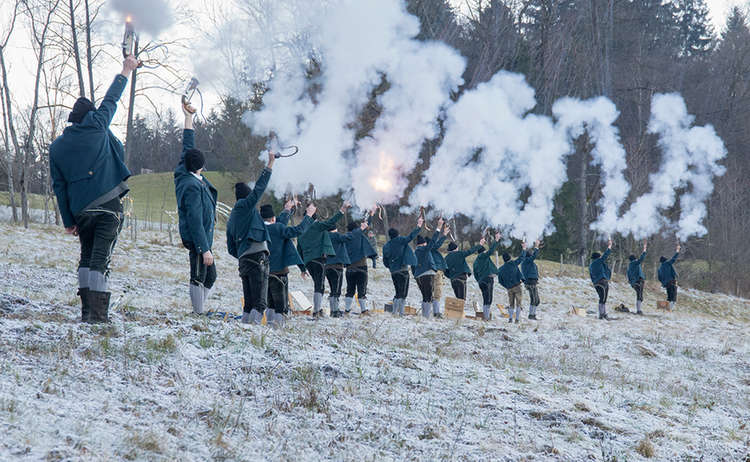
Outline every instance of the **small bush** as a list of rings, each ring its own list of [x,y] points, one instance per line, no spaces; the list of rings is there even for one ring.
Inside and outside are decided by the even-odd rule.
[[[637,447],[636,446],[636,451],[641,455],[646,458],[650,458],[654,457],[655,453],[655,449],[652,443],[648,437],[646,437],[640,441]]]

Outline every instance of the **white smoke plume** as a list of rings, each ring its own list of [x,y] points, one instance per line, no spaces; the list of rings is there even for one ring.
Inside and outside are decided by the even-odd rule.
[[[111,8],[122,16],[123,19],[130,17],[137,32],[145,32],[154,37],[164,30],[171,26],[174,21],[173,12],[165,0],[112,0],[110,3]]]
[[[689,237],[705,235],[707,231],[702,222],[706,215],[705,202],[713,190],[713,178],[724,174],[725,168],[717,163],[727,154],[722,141],[711,126],[691,127],[695,118],[689,114],[683,98],[677,94],[657,94],[652,99],[652,113],[648,128],[649,132],[659,135],[659,145],[664,153],[659,171],[651,175],[649,179],[651,190],[637,199],[623,216],[617,228],[623,234],[631,233],[637,240],[658,233],[664,226],[675,229],[678,239],[684,240]],[[679,199],[680,216],[677,224],[668,223],[662,212],[675,204],[678,199],[678,189],[689,188]]]
[[[563,98],[555,103],[552,110],[558,121],[558,127],[567,133],[572,141],[587,132],[593,145],[592,156],[592,164],[601,166],[603,186],[601,198],[599,202],[599,216],[590,228],[610,235],[617,230],[619,210],[627,198],[630,187],[624,176],[624,172],[627,167],[625,150],[621,145],[618,128],[613,124],[620,115],[613,102],[604,96],[583,101],[571,98]]]
[[[553,230],[551,219],[554,195],[566,179],[564,159],[570,149],[565,134],[555,127],[551,118],[527,113],[536,105],[534,92],[521,75],[499,71],[491,80],[466,93],[447,111],[444,139],[423,178],[410,197],[412,206],[431,205],[448,217],[459,212],[477,221],[508,230],[512,236],[532,241]],[[530,191],[528,198],[522,203],[522,193]]]

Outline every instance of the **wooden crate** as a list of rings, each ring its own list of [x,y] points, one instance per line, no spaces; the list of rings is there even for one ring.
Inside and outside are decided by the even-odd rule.
[[[417,315],[417,311],[414,307],[406,305],[404,308],[404,314],[407,315]]]
[[[290,311],[294,314],[311,314],[312,310],[312,304],[306,296],[300,291],[291,291],[289,294],[289,305]]]
[[[445,313],[447,318],[452,319],[462,319],[465,317],[464,313],[465,301],[463,300],[452,297],[446,297],[445,302]]]
[[[586,309],[582,308],[572,307],[571,308],[568,314],[580,316],[581,317],[585,317],[587,314]]]
[[[657,309],[666,310],[670,310],[669,302],[667,301],[657,301],[656,305]]]
[[[391,303],[386,303],[382,311],[385,312],[392,313],[393,311],[393,304]]]

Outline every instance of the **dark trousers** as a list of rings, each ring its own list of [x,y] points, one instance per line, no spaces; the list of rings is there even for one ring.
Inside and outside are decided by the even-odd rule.
[[[667,296],[667,301],[670,302],[676,302],[677,294],[677,285],[676,280],[671,280],[673,281],[668,282],[666,286]]]
[[[78,227],[79,239],[81,249],[79,267],[86,268],[108,275],[111,258],[118,236],[122,228],[123,217],[123,208],[119,199],[114,199],[91,210],[82,212],[74,218]]]
[[[362,266],[360,267],[351,267],[347,268],[345,277],[347,282],[346,297],[349,298],[354,298],[355,292],[360,300],[366,299],[367,294],[368,276],[368,270],[367,266]]]
[[[594,286],[598,295],[599,299],[599,304],[606,304],[608,296],[609,282],[607,279],[602,279],[595,283]]]
[[[268,307],[272,309],[277,313],[282,314],[287,314],[289,310],[288,274],[270,274],[268,281],[268,293],[267,297]]]
[[[643,302],[643,293],[645,282],[643,279],[639,279],[638,281],[632,284],[631,285],[631,286],[634,290],[636,293],[637,301]]]
[[[189,249],[190,269],[190,284],[195,285],[201,285],[208,289],[212,288],[217,278],[217,275],[215,263],[209,266],[204,264],[202,254],[198,253],[195,248],[191,243],[185,243],[185,246]]]
[[[344,277],[344,270],[342,265],[332,265],[326,267],[325,272],[325,276],[328,281],[330,289],[330,297],[338,298],[341,294]]]
[[[422,295],[422,303],[431,303],[433,300],[433,285],[435,277],[432,273],[428,275],[423,275],[416,278],[417,284],[419,288]]]
[[[494,278],[488,277],[479,282],[480,291],[482,292],[483,304],[484,306],[491,305],[493,301],[493,294]]]
[[[323,294],[325,290],[325,259],[326,258],[322,257],[309,261],[305,266],[313,281],[314,287],[314,292],[317,293]]]
[[[239,273],[242,281],[244,300],[244,312],[248,313],[253,309],[257,310],[262,313],[267,307],[269,276],[269,261],[268,252],[265,251],[241,256],[239,260]]]
[[[391,273],[391,275],[395,290],[395,299],[405,299],[408,295],[409,286],[409,282],[410,278],[408,270],[403,270]]]
[[[530,306],[539,306],[540,302],[538,291],[538,279],[532,279],[527,279],[524,284],[529,294],[530,300]]]
[[[466,290],[467,276],[468,275],[464,274],[450,280],[452,289],[453,289],[455,297],[458,299],[465,300],[466,294]]]

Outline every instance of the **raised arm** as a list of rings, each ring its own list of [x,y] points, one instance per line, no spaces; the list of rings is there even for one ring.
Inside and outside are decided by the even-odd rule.
[[[427,244],[428,249],[431,251],[439,248],[442,244],[445,239],[443,235],[443,237],[441,237],[441,232],[437,229]]]
[[[318,222],[322,228],[329,231],[336,228],[338,222],[343,216],[343,212],[339,211],[327,220],[322,221]]]
[[[676,252],[672,258],[669,261],[670,264],[674,264],[677,260],[679,256],[679,252]]]
[[[648,253],[644,250],[640,256],[638,260],[639,264],[642,264],[644,261],[647,254]]]
[[[421,230],[421,227],[417,226],[407,237],[406,235],[406,243],[408,244],[418,236]]]
[[[92,117],[99,128],[103,130],[108,128],[113,118],[117,108],[117,103],[121,96],[125,88],[129,75],[139,64],[137,59],[131,55],[126,58],[123,63],[123,68],[120,74],[116,76],[113,82],[110,86],[98,109],[92,113]]]
[[[286,239],[290,239],[295,238],[305,233],[310,226],[314,222],[310,216],[305,216],[301,223],[294,227],[285,226],[282,230],[282,237]]]

